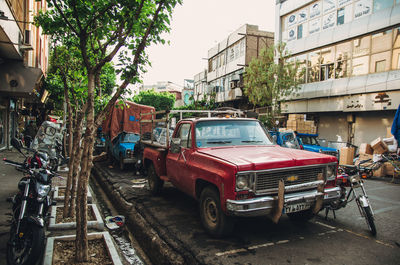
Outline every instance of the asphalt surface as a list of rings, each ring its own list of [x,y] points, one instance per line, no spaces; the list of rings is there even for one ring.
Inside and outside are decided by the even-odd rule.
[[[16,194],[18,190],[17,185],[19,181],[22,177],[22,172],[17,171],[14,167],[9,165],[5,165],[3,161],[0,161],[0,227],[0,265],[6,265],[6,245],[9,238],[9,232],[11,220],[11,203],[7,202],[6,203],[6,199]],[[0,152],[0,158],[6,158],[15,161],[20,162],[24,162],[24,157],[19,153],[15,151],[9,151],[8,150]]]
[[[400,264],[400,227],[399,223],[400,213],[400,185],[378,180],[366,180],[367,192],[374,210],[378,233],[376,237],[371,237],[364,219],[360,215],[355,202],[350,202],[347,207],[336,212],[336,220],[331,213],[326,221],[322,212],[309,222],[300,224],[292,222],[284,215],[277,225],[265,218],[246,218],[238,219],[232,235],[223,239],[216,239],[209,236],[201,226],[197,201],[169,185],[164,188],[160,196],[152,197],[147,190],[145,176],[136,176],[133,169],[122,170],[110,168],[106,162],[95,163],[94,172],[102,186],[106,188],[114,203],[127,204],[125,212],[127,216],[133,215],[131,224],[132,232],[143,243],[143,247],[154,264],[345,264]],[[141,221],[136,225],[134,219]],[[150,243],[156,243],[156,247]]]

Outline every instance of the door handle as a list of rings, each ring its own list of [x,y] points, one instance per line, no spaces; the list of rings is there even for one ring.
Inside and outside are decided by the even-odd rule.
[[[182,156],[185,162],[186,162],[186,159],[184,153],[186,150],[182,150],[181,153]]]

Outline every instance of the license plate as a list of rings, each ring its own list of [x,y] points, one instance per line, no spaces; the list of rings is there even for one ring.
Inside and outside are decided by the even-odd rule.
[[[310,204],[306,203],[297,203],[299,204],[295,204],[284,206],[283,213],[290,213],[297,212],[309,209],[310,208]]]

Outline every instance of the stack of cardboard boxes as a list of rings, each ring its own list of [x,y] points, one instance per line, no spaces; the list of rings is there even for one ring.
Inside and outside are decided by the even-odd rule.
[[[387,138],[383,138],[379,137],[371,142],[370,144],[364,143],[360,145],[359,152],[359,161],[367,160],[368,159],[374,160],[374,155],[376,160],[378,160],[378,156],[385,153],[392,153],[397,151],[397,142],[391,134],[388,129]],[[385,162],[381,167],[374,171],[374,177],[394,176],[398,176],[394,169],[393,165],[389,162]],[[368,164],[363,165],[368,167]]]
[[[314,121],[308,120],[306,120],[306,114],[289,114],[288,120],[287,123],[287,129],[290,130],[296,131],[299,133],[304,133],[315,134],[317,133],[317,129],[314,123]]]

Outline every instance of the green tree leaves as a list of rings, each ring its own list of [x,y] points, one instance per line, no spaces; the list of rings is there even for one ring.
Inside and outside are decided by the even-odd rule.
[[[268,119],[272,119],[280,113],[280,104],[289,96],[297,92],[299,86],[300,78],[298,78],[298,70],[299,66],[297,62],[289,62],[290,54],[286,49],[284,44],[281,43],[263,50],[261,52],[258,58],[253,59],[248,66],[244,75],[244,92],[252,105],[260,107],[266,107],[268,112]],[[279,58],[276,63],[275,58]]]

